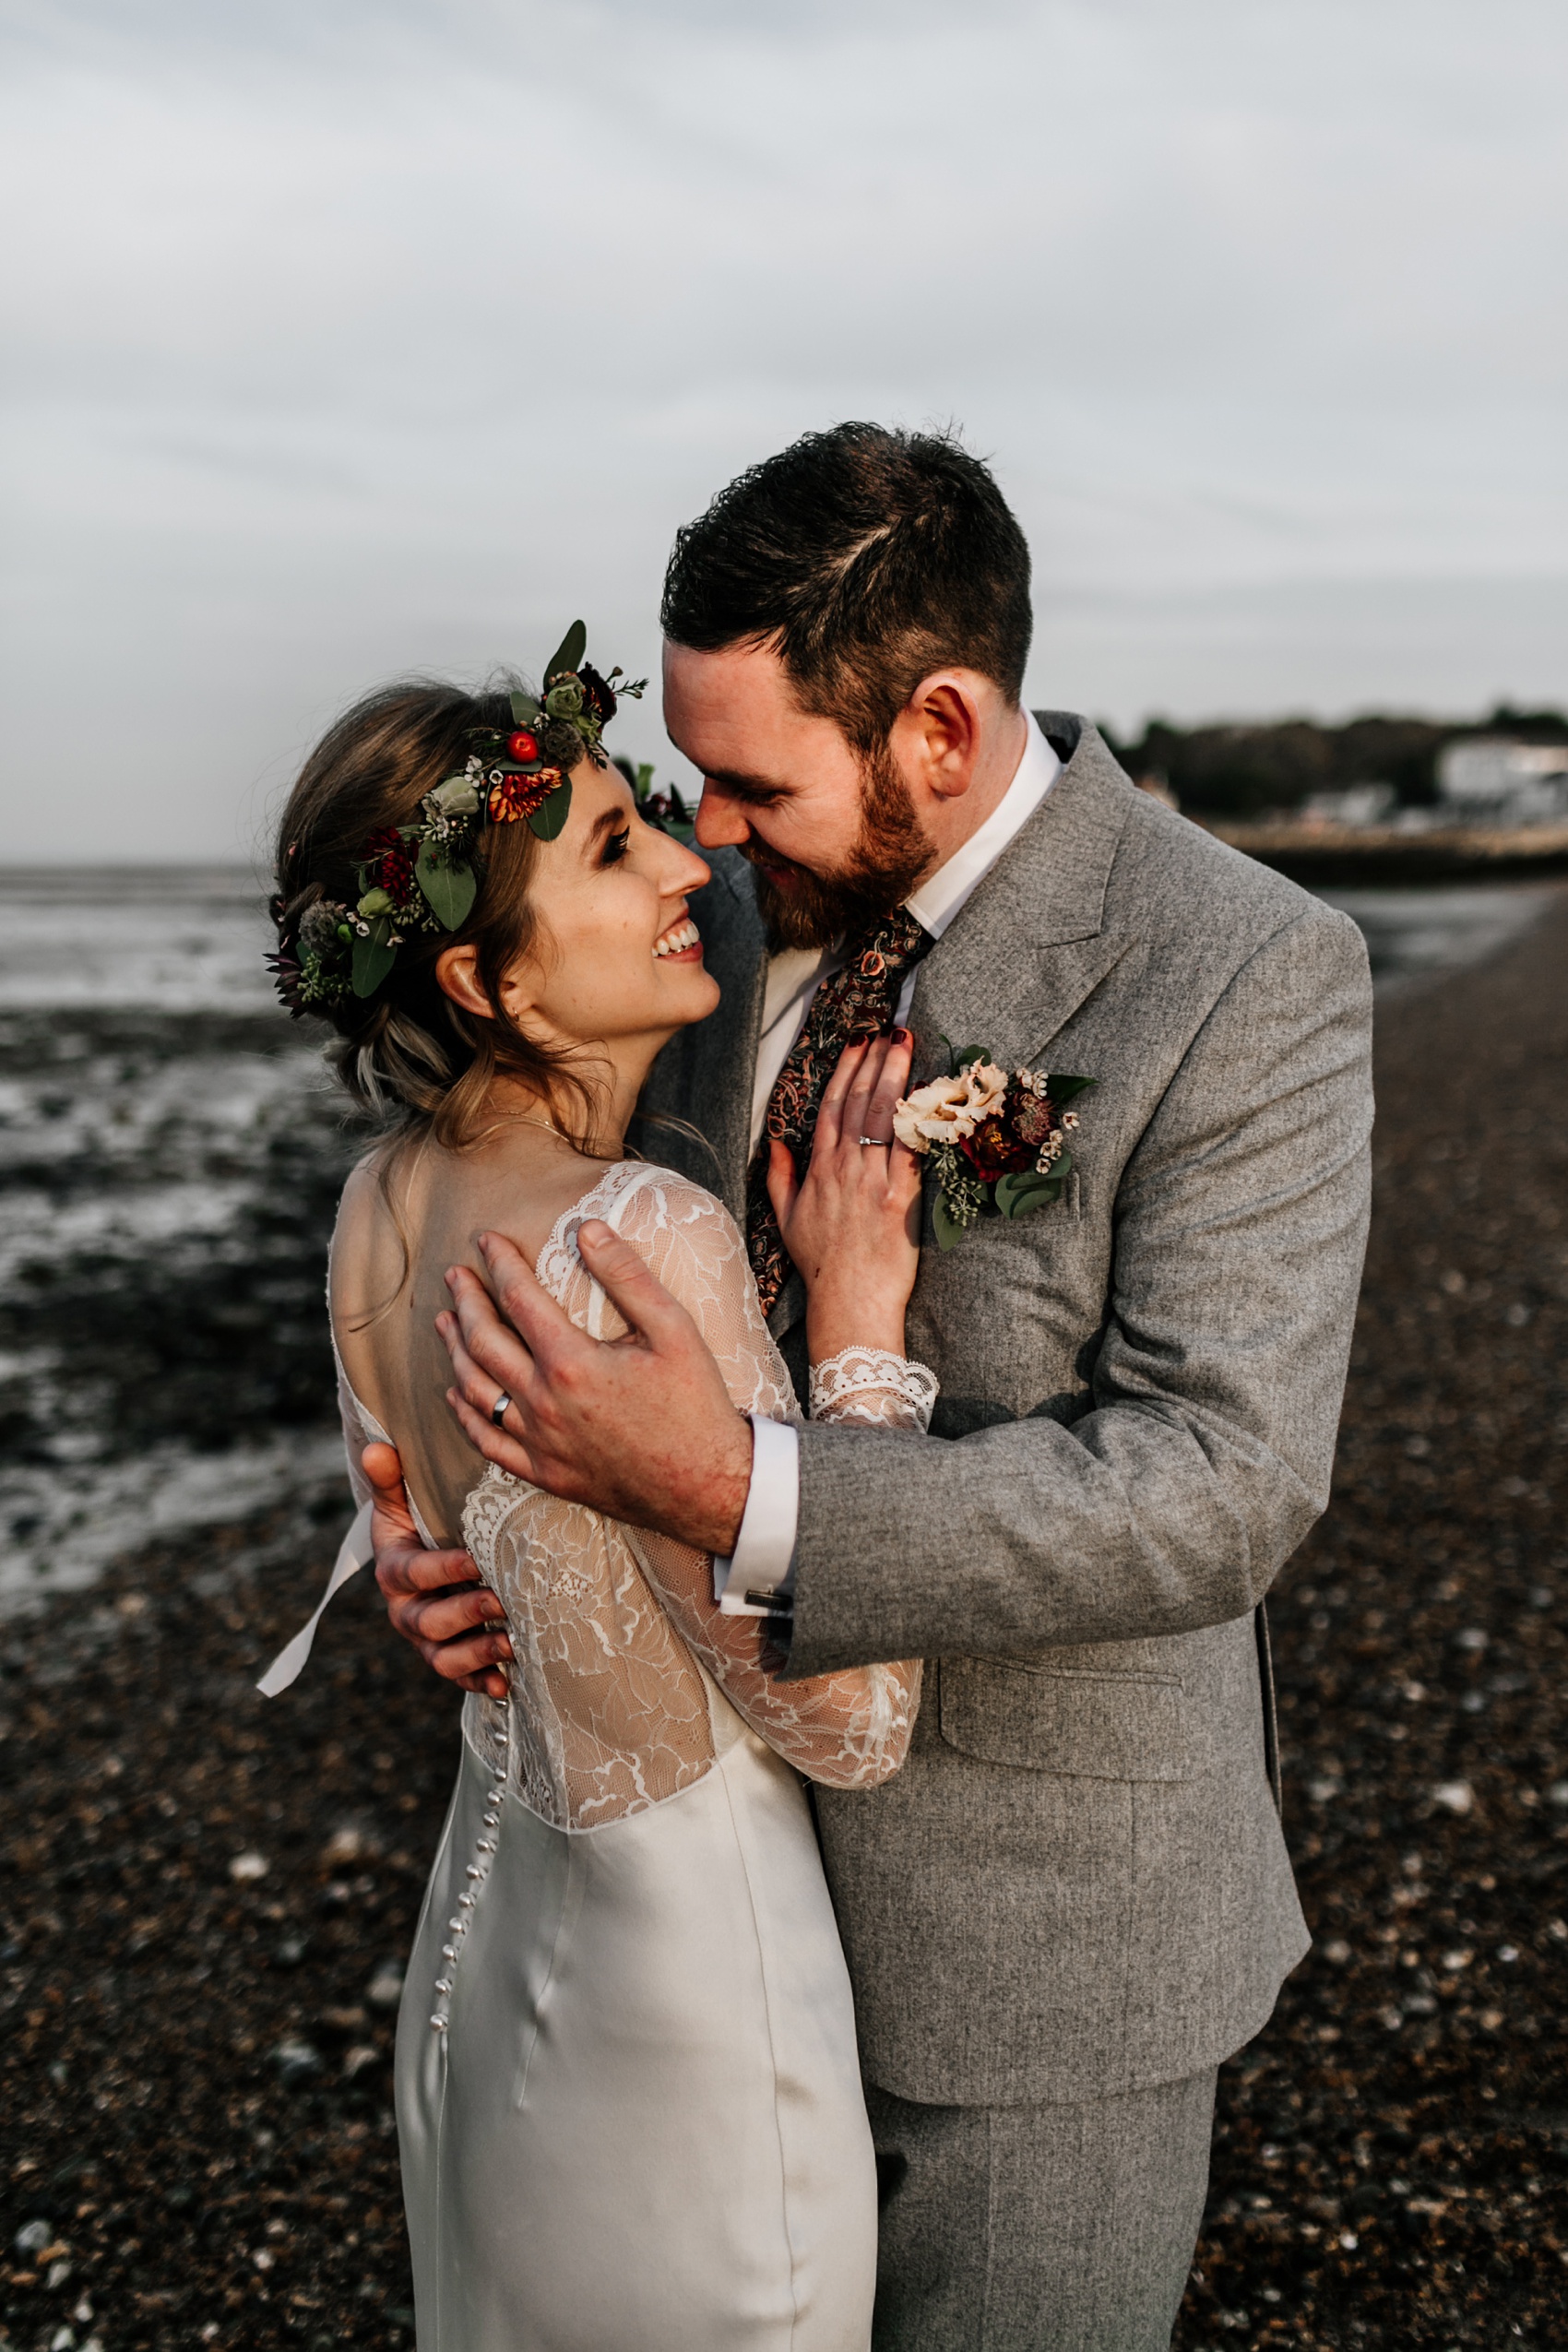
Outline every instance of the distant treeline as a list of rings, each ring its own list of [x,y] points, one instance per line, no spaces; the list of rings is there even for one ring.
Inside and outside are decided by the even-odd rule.
[[[1312,794],[1374,784],[1391,785],[1402,804],[1431,803],[1437,796],[1436,760],[1445,744],[1468,737],[1501,734],[1540,742],[1568,742],[1568,718],[1556,711],[1522,711],[1502,704],[1480,721],[1442,723],[1413,718],[1367,716],[1333,728],[1301,719],[1269,724],[1225,724],[1182,729],[1154,719],[1137,742],[1120,741],[1108,726],[1101,731],[1128,772],[1136,778],[1162,778],[1187,811],[1243,818],[1298,805]]]

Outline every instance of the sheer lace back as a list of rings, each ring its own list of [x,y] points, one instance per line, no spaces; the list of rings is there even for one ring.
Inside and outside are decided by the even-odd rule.
[[[505,1602],[514,1651],[509,1739],[489,1761],[508,1764],[510,1782],[529,1809],[559,1828],[588,1829],[674,1796],[707,1771],[716,1758],[710,1710],[701,1674],[648,1589],[622,1532],[595,1512],[557,1500],[491,1469],[471,1495],[464,1518],[465,1539],[482,1574]],[[482,1707],[475,1744],[485,1752],[495,1709]]]
[[[588,1830],[672,1797],[707,1773],[742,1721],[806,1776],[837,1786],[871,1785],[902,1763],[919,1695],[919,1666],[880,1666],[790,1684],[769,1677],[766,1621],[722,1615],[714,1601],[710,1557],[560,1500],[492,1467],[467,1499],[463,1535],[481,1574],[504,1601],[514,1649],[509,1705],[469,1700],[468,1736],[536,1813],[562,1829]],[[575,1233],[588,1217],[612,1224],[698,1323],[738,1409],[794,1421],[801,1418],[788,1375],[763,1322],[739,1229],[713,1196],[671,1171],[636,1163],[618,1163],[561,1219],[538,1260],[539,1277],[578,1326],[604,1340],[626,1328],[577,1256]]]

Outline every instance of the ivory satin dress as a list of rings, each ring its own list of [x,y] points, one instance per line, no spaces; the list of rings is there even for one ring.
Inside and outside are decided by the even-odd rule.
[[[866,2352],[874,2285],[877,2195],[848,1978],[802,1778],[869,1787],[902,1763],[919,1698],[919,1665],[885,1665],[794,1684],[768,1679],[766,1621],[719,1612],[708,1559],[488,1469],[467,1496],[462,1532],[482,1576],[503,1600],[515,1654],[505,1701],[465,1700],[461,1763],[409,1966],[397,2040],[397,2105],[421,2352]],[[741,1410],[798,1420],[791,1385],[763,1324],[738,1229],[712,1196],[666,1170],[620,1162],[560,1222],[538,1262],[539,1277],[579,1326],[608,1338],[624,1327],[576,1254],[576,1226],[593,1215],[614,1225],[695,1317]],[[915,1426],[929,1414],[900,1396],[858,1395],[841,1415]],[[381,1430],[342,1382],[350,1464]]]

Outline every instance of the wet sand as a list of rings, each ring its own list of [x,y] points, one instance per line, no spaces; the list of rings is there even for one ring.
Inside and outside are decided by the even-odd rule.
[[[1556,2344],[1567,2295],[1568,1824],[1563,1455],[1568,1440],[1568,897],[1491,962],[1405,991],[1381,1012],[1378,1206],[1332,1513],[1282,1577],[1273,1611],[1291,1842],[1317,1941],[1264,2037],[1224,2072],[1210,2212],[1178,2342],[1183,2348]],[[344,1514],[328,1495],[211,1531],[183,1534],[110,1567],[96,1586],[0,1627],[6,1873],[0,1949],[1,2346],[411,2346],[412,2329],[390,2103],[391,1970],[409,1944],[457,1753],[456,1705],[379,1626],[370,1588],[335,1603],[303,1683],[268,1706],[251,1681],[319,1591]]]

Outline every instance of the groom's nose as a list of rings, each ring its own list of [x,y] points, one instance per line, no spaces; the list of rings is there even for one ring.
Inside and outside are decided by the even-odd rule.
[[[727,846],[743,847],[752,837],[752,826],[743,804],[712,779],[705,778],[695,823],[695,840],[701,848],[710,849]]]

